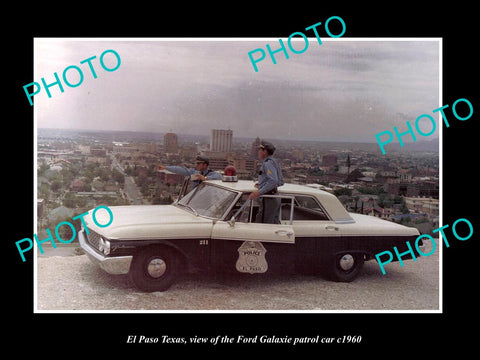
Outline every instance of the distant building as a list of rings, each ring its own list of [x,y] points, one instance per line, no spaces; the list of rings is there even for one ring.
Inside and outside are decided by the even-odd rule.
[[[302,150],[298,149],[293,149],[291,153],[292,157],[295,161],[303,161],[304,159],[304,152]]]
[[[133,146],[121,144],[114,144],[114,146],[112,150],[113,153],[122,153],[124,154],[129,153],[133,153],[140,150],[139,149],[138,146]]]
[[[94,179],[93,180],[91,185],[92,187],[95,191],[104,191],[105,187],[105,183],[98,178],[96,178]],[[79,191],[81,191],[80,189]],[[83,187],[82,188],[83,190]]]
[[[229,163],[227,159],[223,157],[221,158],[214,158],[210,157],[209,160],[209,168],[213,170],[217,171],[221,170],[222,172],[225,168],[225,167],[229,165]]]
[[[45,199],[38,198],[37,201],[37,215],[39,218],[43,217],[45,206],[46,208],[46,203]]]
[[[172,186],[177,185],[182,183],[185,177],[182,175],[173,173],[169,171],[165,170],[158,173],[158,178],[161,183],[167,184]]]
[[[210,148],[210,152],[219,152],[230,153],[232,150],[232,146],[233,130],[227,130],[211,129]]]
[[[408,197],[404,197],[405,203],[410,212],[413,213],[427,214],[433,216],[439,216],[439,199],[430,198]]]
[[[148,153],[153,153],[153,154],[157,153],[157,144],[155,143],[146,143],[138,146],[140,150],[141,150]]]
[[[79,150],[81,154],[90,154],[90,146],[86,145],[78,145],[78,150]]]
[[[74,191],[82,191],[85,185],[85,182],[81,179],[75,179],[71,184],[71,189]]]
[[[324,155],[322,159],[322,166],[336,166],[337,164],[337,156],[334,154],[326,154],[328,155]]]
[[[412,197],[429,197],[439,199],[439,186],[438,182],[432,181],[409,182],[397,181],[393,181],[391,182],[387,182],[384,187],[386,191],[390,194],[394,195]]]
[[[358,181],[362,181],[359,179],[363,179],[364,177],[364,176],[358,168],[357,168],[348,174],[348,175],[345,180],[345,183],[355,182]]]
[[[106,155],[106,150],[102,148],[91,148],[90,150],[90,154],[93,156],[105,157]]]
[[[58,207],[51,210],[47,216],[48,221],[56,221],[59,219],[71,218],[73,216],[74,210],[66,207],[62,205]]]
[[[231,156],[229,157],[228,158],[228,164],[233,166],[235,167],[237,171],[245,173],[252,173],[256,171],[257,164],[257,160],[255,159],[251,159],[250,157],[246,156]]]
[[[85,159],[87,163],[94,163],[102,165],[108,165],[112,162],[111,161],[109,157],[107,157],[88,156]]]
[[[164,152],[167,153],[177,153],[178,151],[178,138],[176,134],[174,133],[166,133],[164,137]]]
[[[252,158],[257,158],[258,153],[258,149],[261,143],[261,141],[259,137],[258,136],[252,144],[251,147],[251,151],[250,153]]]
[[[117,182],[112,179],[110,179],[105,183],[104,190],[107,191],[118,191],[119,187],[117,183]]]

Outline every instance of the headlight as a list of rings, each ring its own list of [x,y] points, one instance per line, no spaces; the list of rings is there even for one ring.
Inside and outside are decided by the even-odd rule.
[[[104,242],[103,238],[100,237],[99,244],[98,242],[98,247],[99,251],[103,252],[105,246],[105,242]]]
[[[110,246],[110,242],[107,240],[105,240],[104,243],[104,249],[103,251],[105,255],[109,255],[111,247]]]
[[[110,242],[107,240],[102,239],[104,238],[100,238],[98,247],[100,251],[104,253],[104,255],[108,255],[110,252],[111,247],[110,246]]]

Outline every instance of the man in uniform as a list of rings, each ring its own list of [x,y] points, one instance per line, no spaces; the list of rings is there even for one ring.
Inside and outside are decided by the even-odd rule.
[[[207,157],[198,155],[196,158],[195,168],[190,168],[179,166],[168,166],[158,165],[158,170],[167,170],[172,172],[178,174],[186,176],[196,175],[195,178],[196,178],[193,182],[194,187],[198,186],[200,182],[207,179],[212,180],[221,180],[222,178],[221,174],[213,170],[209,169],[209,160]]]
[[[274,145],[266,141],[262,141],[258,151],[258,158],[263,161],[261,167],[259,174],[258,183],[256,186],[258,190],[254,191],[249,195],[249,199],[254,199],[262,195],[273,195],[278,194],[278,187],[283,185],[284,181],[281,169],[276,160],[272,156],[275,150]],[[280,198],[273,198],[263,197],[259,213],[257,215],[257,222],[280,224],[279,215],[279,211],[281,204]]]

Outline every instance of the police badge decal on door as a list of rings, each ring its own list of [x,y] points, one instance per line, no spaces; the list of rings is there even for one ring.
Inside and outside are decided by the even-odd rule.
[[[236,269],[240,272],[253,274],[254,273],[263,273],[267,271],[268,265],[265,256],[266,250],[261,242],[245,241],[238,249],[239,257],[236,263]]]

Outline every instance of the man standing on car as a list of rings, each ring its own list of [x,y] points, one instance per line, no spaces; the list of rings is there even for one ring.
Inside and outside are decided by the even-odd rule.
[[[272,156],[275,150],[274,145],[266,141],[262,141],[258,151],[258,158],[263,161],[259,174],[258,183],[256,186],[259,190],[254,191],[249,195],[249,199],[254,199],[262,195],[274,195],[278,194],[278,187],[283,185],[284,181],[281,169],[276,160]],[[258,222],[267,223],[280,224],[279,213],[281,202],[280,198],[268,198],[263,197],[257,219]]]
[[[221,174],[213,170],[209,169],[209,160],[207,157],[198,155],[196,158],[195,168],[190,168],[179,166],[168,166],[158,165],[158,170],[167,170],[172,172],[178,174],[186,176],[196,175],[196,178],[193,182],[195,188],[201,181],[209,179],[210,180],[221,180],[222,178]]]

